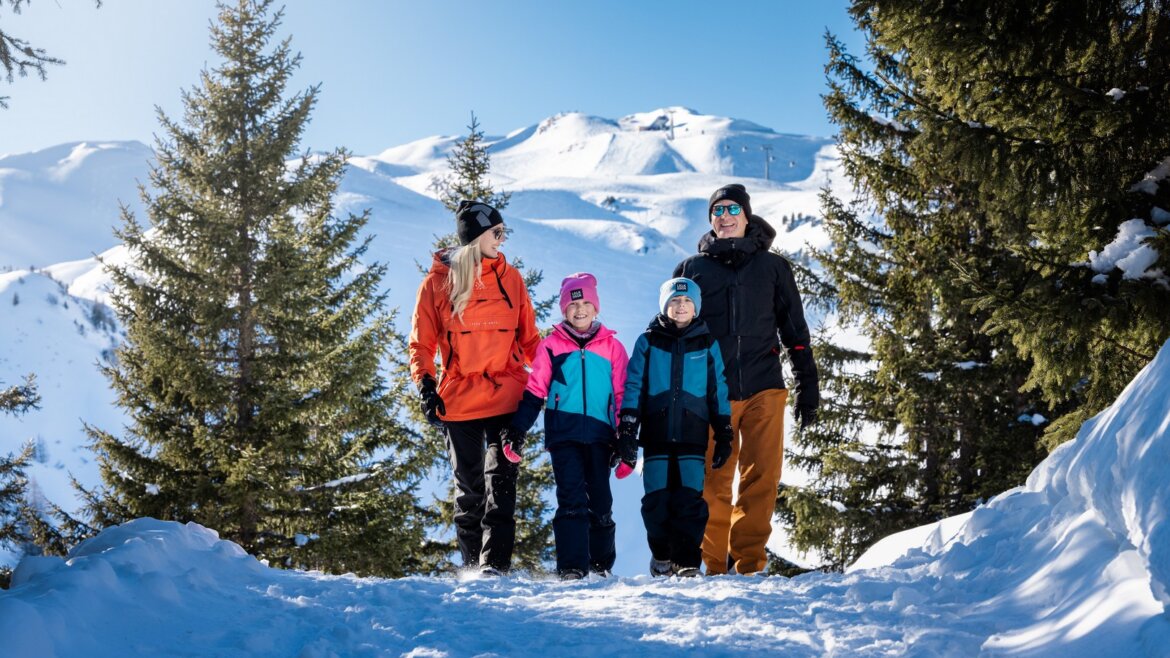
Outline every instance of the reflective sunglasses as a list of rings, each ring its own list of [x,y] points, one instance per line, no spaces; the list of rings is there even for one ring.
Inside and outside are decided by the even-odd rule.
[[[729,205],[714,206],[711,210],[711,214],[716,217],[721,217],[724,213],[724,209],[732,216],[738,216],[742,210],[741,206],[737,204],[731,204]]]

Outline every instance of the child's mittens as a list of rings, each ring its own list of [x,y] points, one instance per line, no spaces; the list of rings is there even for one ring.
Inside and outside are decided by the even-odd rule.
[[[635,468],[634,465],[623,462],[619,462],[619,463],[615,470],[615,475],[617,479],[623,479],[632,474]]]
[[[638,446],[637,441],[638,422],[636,416],[631,414],[622,414],[619,425],[617,445],[619,461],[616,467],[615,475],[619,479],[623,479],[631,474],[637,461]]]
[[[505,428],[501,434],[502,451],[506,459],[513,464],[521,462],[525,433],[514,428]]]

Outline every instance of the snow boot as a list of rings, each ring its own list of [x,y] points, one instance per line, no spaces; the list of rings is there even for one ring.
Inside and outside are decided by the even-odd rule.
[[[562,581],[574,581],[583,579],[585,577],[585,573],[578,569],[564,569],[559,574],[559,579]]]
[[[653,577],[668,577],[674,574],[674,564],[668,560],[659,560],[652,557],[650,564],[650,572]]]
[[[490,565],[483,565],[479,572],[481,577],[501,577],[505,575],[504,572]]]
[[[675,564],[673,566],[673,574],[679,577],[686,578],[695,577],[701,575],[700,571],[698,567],[685,567]]]

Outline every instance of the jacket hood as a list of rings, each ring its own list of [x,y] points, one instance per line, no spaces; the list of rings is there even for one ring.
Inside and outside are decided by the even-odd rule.
[[[439,274],[446,274],[450,269],[450,259],[454,251],[459,247],[448,247],[433,253],[433,258],[431,267],[429,271]],[[481,262],[481,271],[485,272],[493,268],[501,273],[507,264],[504,254],[500,252],[495,259],[484,258]]]
[[[747,254],[752,254],[758,251],[769,251],[778,232],[762,218],[755,215],[749,215],[744,238],[717,238],[713,230],[702,235],[698,243],[698,251],[715,257],[735,251]]]

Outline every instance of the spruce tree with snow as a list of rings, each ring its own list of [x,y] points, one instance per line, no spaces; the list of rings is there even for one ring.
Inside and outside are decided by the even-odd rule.
[[[1018,483],[1039,455],[1033,436],[1043,449],[1069,438],[1082,421],[1110,402],[1170,335],[1167,223],[1170,119],[1159,101],[1170,87],[1170,15],[1157,6],[1094,5],[1091,11],[1048,11],[1007,1],[931,5],[874,0],[854,3],[850,11],[869,38],[869,62],[860,62],[831,37],[827,107],[839,127],[844,169],[863,195],[853,202],[827,198],[823,204],[833,247],[818,255],[828,277],[819,287],[846,319],[862,326],[873,351],[867,355],[839,351],[840,361],[826,364],[826,387],[834,392],[824,415],[838,419],[801,438],[801,462],[816,474],[810,488],[786,490],[783,507],[799,543],[829,550],[837,567],[882,533],[967,509],[986,495]]]
[[[24,413],[31,409],[36,408],[40,401],[40,397],[37,388],[35,375],[26,375],[24,383],[0,389],[0,412],[14,415]]]
[[[933,106],[916,106],[911,100],[932,98],[906,59],[875,49],[873,70],[866,69],[830,36],[830,91],[824,102],[839,127],[843,166],[862,196],[850,201],[821,196],[830,246],[812,254],[824,266],[825,280],[805,276],[807,294],[868,337],[868,353],[823,345],[826,400],[822,425],[798,436],[793,462],[814,474],[808,487],[790,487],[783,492],[780,513],[793,527],[793,542],[801,548],[818,548],[836,569],[847,565],[876,540],[888,534],[969,510],[993,494],[1020,484],[1041,457],[1040,440],[1046,427],[1032,420],[1069,412],[1066,401],[1046,399],[1041,391],[1024,387],[1034,366],[1009,333],[988,331],[993,311],[973,304],[982,289],[1028,280],[1029,268],[998,229],[999,216],[983,202],[987,191],[974,181],[955,176],[962,163],[954,163],[935,132],[941,111]]]
[[[934,169],[935,190],[959,190],[981,223],[966,227],[996,253],[991,258],[1012,265],[994,277],[978,275],[988,258],[974,249],[953,267],[969,287],[975,310],[988,316],[984,333],[1004,334],[1032,364],[1023,386],[1042,392],[1050,406],[1069,407],[1049,426],[1044,443],[1050,447],[1070,438],[1083,421],[1110,403],[1170,335],[1170,277],[1170,119],[1165,100],[1170,91],[1170,14],[1161,3],[1082,3],[1073,8],[994,0],[976,3],[950,1],[926,7],[910,3],[870,0],[854,3],[851,13],[870,38],[874,72],[854,94],[877,92],[887,97],[886,131],[902,130],[906,169],[919,172]],[[901,170],[892,151],[872,158],[887,168],[880,176],[891,180]],[[848,139],[857,146],[878,143],[868,138],[876,129],[858,129]]]
[[[140,517],[198,522],[276,566],[391,576],[404,574],[424,537],[413,491],[422,472],[410,457],[415,440],[396,420],[404,394],[402,382],[389,383],[378,373],[385,351],[397,338],[380,289],[385,266],[360,261],[370,240],[359,236],[369,215],[334,217],[333,198],[347,159],[343,151],[297,157],[295,152],[317,98],[317,86],[286,97],[286,85],[300,61],[287,40],[272,44],[282,12],[271,12],[270,0],[243,0],[220,4],[218,22],[211,27],[211,46],[222,62],[202,74],[201,83],[183,94],[184,112],[181,122],[159,113],[164,133],[156,145],[158,163],[142,193],[150,223],[146,228],[126,209],[119,234],[132,258],[126,266],[107,264],[116,286],[112,299],[127,336],[104,370],[129,419],[123,436],[88,426],[104,482],[100,490],[85,492],[95,525],[105,526]]]

